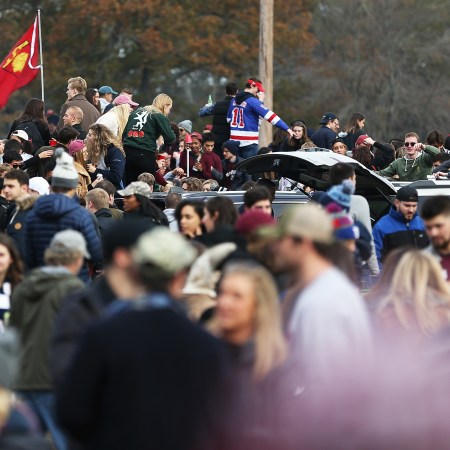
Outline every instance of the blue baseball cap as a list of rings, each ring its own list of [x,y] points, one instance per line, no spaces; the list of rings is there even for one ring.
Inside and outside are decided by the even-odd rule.
[[[333,120],[337,119],[337,117],[334,113],[330,112],[326,112],[322,117],[320,122],[318,123],[324,125],[328,123],[329,121],[333,121]]]
[[[119,93],[115,91],[109,86],[104,86],[100,87],[99,90],[98,90],[100,94],[108,94],[110,93],[116,95]]]

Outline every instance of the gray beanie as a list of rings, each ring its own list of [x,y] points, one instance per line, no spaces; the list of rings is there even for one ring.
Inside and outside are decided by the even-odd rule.
[[[189,120],[185,120],[181,122],[178,125],[179,128],[182,128],[187,131],[187,133],[191,134],[192,130],[192,122]]]
[[[51,184],[54,187],[58,187],[72,189],[77,188],[79,179],[77,170],[75,168],[73,161],[73,157],[66,153],[62,148],[58,148],[55,152],[56,160],[56,166],[52,173]]]

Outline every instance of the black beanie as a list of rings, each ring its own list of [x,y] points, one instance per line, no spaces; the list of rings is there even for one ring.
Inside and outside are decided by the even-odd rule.
[[[222,144],[222,149],[226,148],[228,151],[234,155],[237,155],[239,150],[240,144],[239,146],[239,141],[232,140],[228,140]]]

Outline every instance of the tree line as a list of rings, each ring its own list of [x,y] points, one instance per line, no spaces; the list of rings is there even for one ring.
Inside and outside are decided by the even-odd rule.
[[[401,136],[406,131],[414,130],[423,134],[435,127],[450,133],[447,117],[450,87],[446,75],[450,66],[448,18],[450,13],[441,0],[422,2],[414,0],[275,0],[274,59],[274,109],[286,122],[301,118],[314,129],[324,111],[335,111],[343,125],[354,111],[366,114],[368,133],[382,141]],[[110,85],[117,90],[126,87],[132,89],[139,104],[148,104],[160,92],[168,92],[175,99],[171,120],[191,119],[198,128],[202,122],[196,114],[211,93],[214,100],[223,98],[226,81],[235,80],[242,86],[247,77],[258,73],[258,56],[259,0],[213,0],[206,2],[191,0],[143,0],[136,2],[121,0],[107,0],[69,2],[62,0],[27,0],[19,4],[13,0],[2,0],[0,7],[0,59],[4,58],[12,46],[31,24],[38,6],[42,9],[42,29],[47,107],[58,111],[64,101],[67,78],[82,75],[91,87]],[[22,110],[27,98],[40,96],[40,77],[12,95],[8,104],[0,113],[0,130],[4,133],[12,120]]]

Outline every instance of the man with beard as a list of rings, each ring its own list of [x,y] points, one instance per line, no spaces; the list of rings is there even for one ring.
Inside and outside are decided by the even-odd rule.
[[[284,308],[287,320],[287,329],[291,347],[291,354],[302,370],[302,378],[305,385],[332,380],[336,370],[346,366],[350,362],[355,363],[370,355],[371,343],[371,330],[368,314],[360,294],[356,288],[335,264],[343,264],[346,258],[351,258],[339,243],[334,240],[332,219],[323,209],[312,203],[305,205],[295,205],[280,220],[277,233],[280,238],[277,249],[277,259],[281,267],[290,274],[294,286],[284,301]]]
[[[432,244],[426,250],[436,257],[442,266],[446,279],[450,280],[450,198],[443,196],[435,196],[427,199],[422,208],[421,215],[424,221],[426,232]]]
[[[424,248],[429,244],[425,231],[425,227],[422,220],[417,214],[418,198],[417,190],[409,186],[403,186],[397,193],[394,204],[389,213],[380,219],[373,228],[373,234],[378,262],[381,263],[390,251],[401,246],[413,246],[417,248]]]

